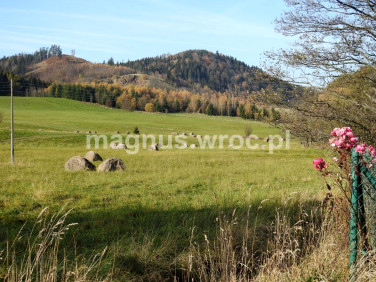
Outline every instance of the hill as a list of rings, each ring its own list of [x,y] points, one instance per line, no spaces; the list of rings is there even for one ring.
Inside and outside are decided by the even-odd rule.
[[[64,83],[78,83],[98,81],[114,84],[126,85],[130,84],[165,89],[183,89],[198,93],[225,92],[234,96],[246,97],[263,90],[267,92],[279,92],[289,101],[301,90],[293,85],[270,76],[258,67],[250,66],[232,57],[218,53],[214,53],[204,50],[189,50],[173,55],[164,55],[151,58],[146,58],[125,63],[115,63],[109,60],[107,64],[93,63],[77,57],[62,54],[60,47],[54,45],[49,48],[42,48],[33,54],[20,54],[9,57],[3,57],[0,61],[0,70],[26,76],[35,76],[44,81]]]
[[[137,71],[160,77],[172,85],[179,88],[184,87],[184,88],[199,89],[208,88],[212,90],[221,92],[230,91],[237,95],[248,95],[253,91],[259,91],[262,89],[281,90],[286,93],[294,90],[294,86],[290,84],[274,78],[268,75],[258,67],[248,65],[230,56],[217,53],[213,53],[205,50],[189,50],[173,55],[167,55],[151,58],[146,58],[134,61],[127,62],[125,65]]]
[[[92,63],[80,58],[67,55],[63,55],[60,57],[57,56],[49,58],[37,64],[28,67],[27,75],[34,75],[45,81],[77,83],[82,82],[89,82],[102,79],[130,74],[134,72],[133,70],[125,66],[111,66],[106,64]]]

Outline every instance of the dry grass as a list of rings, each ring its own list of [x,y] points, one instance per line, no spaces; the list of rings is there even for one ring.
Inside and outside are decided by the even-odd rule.
[[[362,256],[359,260],[357,264],[355,273],[354,274],[354,278],[358,281],[376,281],[376,250],[373,250],[366,255]]]
[[[185,265],[184,269],[178,269],[174,280],[191,281],[344,281],[349,279],[348,262],[348,214],[343,207],[344,203],[338,201],[332,210],[321,207],[311,209],[308,214],[301,205],[296,216],[291,216],[291,204],[277,210],[273,226],[261,230],[258,215],[251,217],[249,212],[238,217],[235,210],[230,214],[222,214],[216,219],[218,228],[214,239],[210,241],[205,233],[203,246],[195,242],[194,227],[192,231],[190,248],[185,257],[181,257],[175,265]],[[36,224],[24,239],[21,231],[3,255],[2,266],[6,271],[5,275],[0,276],[5,281],[111,281],[113,272],[112,261],[106,266],[104,262],[105,250],[88,259],[79,256],[69,260],[59,252],[61,239],[74,224],[65,224],[69,211],[56,213],[50,217],[46,216],[47,208],[39,214]],[[359,259],[354,275],[355,281],[376,281],[376,254],[373,250]],[[260,249],[260,241],[266,241],[266,249]],[[26,242],[26,250],[18,247],[21,242]],[[155,280],[164,280],[163,276],[156,275]],[[104,269],[111,270],[103,274]],[[145,241],[142,245],[146,248]]]
[[[188,256],[188,265],[186,269],[184,280],[213,281],[238,281],[247,280],[252,272],[251,268],[253,257],[249,252],[249,247],[248,245],[250,240],[248,222],[243,226],[239,225],[235,210],[230,216],[222,215],[215,220],[218,222],[218,230],[215,239],[211,243],[206,235],[204,234],[206,246],[200,246],[193,240],[194,234],[192,233],[191,247]]]
[[[324,214],[322,209],[313,210],[309,215],[302,210],[299,221],[291,225],[289,219],[284,215],[277,215],[275,230],[269,245],[269,250],[265,257],[259,274],[255,277],[254,281],[337,281],[346,280],[348,276],[348,233],[347,216],[343,209],[337,206],[329,213]]]
[[[348,234],[347,215],[340,203],[329,212],[322,207],[318,207],[307,214],[301,205],[296,219],[293,223],[290,211],[285,207],[277,210],[274,226],[262,236],[258,230],[257,218],[252,220],[248,219],[245,223],[241,224],[236,216],[235,212],[230,216],[223,216],[218,219],[218,231],[215,239],[211,243],[205,236],[206,242],[205,246],[199,246],[192,240],[190,251],[186,260],[187,266],[185,270],[186,277],[182,280],[217,281],[338,281],[347,280],[349,276],[348,268]],[[361,263],[358,269],[357,277],[363,281],[369,281],[370,277],[375,278],[374,262]],[[264,240],[268,242],[266,250],[256,249],[256,240]]]
[[[5,274],[0,276],[5,281],[85,281],[105,281],[110,279],[110,274],[100,275],[99,271],[102,264],[106,249],[102,253],[96,254],[92,257],[88,259],[77,257],[70,262],[64,252],[62,256],[60,243],[63,237],[75,223],[66,224],[66,219],[71,210],[65,212],[61,211],[51,216],[47,216],[47,207],[40,212],[40,213],[30,232],[25,232],[22,228],[11,244],[8,244],[6,252],[0,253],[0,260],[2,269],[5,269]],[[22,233],[26,233],[25,238]]]

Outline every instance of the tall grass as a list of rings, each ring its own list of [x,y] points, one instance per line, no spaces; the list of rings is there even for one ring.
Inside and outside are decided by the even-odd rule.
[[[198,245],[192,240],[191,247],[186,260],[185,276],[182,280],[217,281],[330,281],[346,280],[348,276],[347,266],[348,262],[347,252],[348,246],[347,225],[341,223],[347,217],[342,208],[337,208],[328,212],[324,208],[319,206],[307,212],[301,204],[295,216],[291,215],[292,210],[286,206],[277,209],[274,224],[267,230],[258,230],[259,224],[256,218],[245,220],[242,224],[235,211],[230,217],[224,215],[218,218],[218,229],[214,240],[210,242],[205,235],[205,245]],[[266,249],[260,249],[259,240],[264,240],[266,244]],[[358,275],[368,277],[372,272],[363,273]]]
[[[169,279],[176,281],[343,281],[348,279],[348,226],[342,222],[349,216],[341,206],[341,202],[333,209],[328,210],[321,206],[309,208],[310,212],[297,202],[294,209],[290,204],[277,209],[273,226],[261,228],[258,216],[251,217],[250,209],[242,215],[235,210],[230,214],[222,213],[216,218],[217,226],[216,233],[212,240],[204,233],[204,243],[198,243],[194,228],[192,228],[189,248],[184,256],[180,256],[175,262],[175,277],[169,277],[163,272],[149,273],[147,277],[139,276],[141,280],[145,279],[158,281]],[[43,209],[29,233],[22,230],[8,247],[1,255],[1,268],[0,277],[5,281],[112,281],[115,261],[105,259],[107,249],[87,259],[77,255],[71,260],[61,249],[61,239],[75,223],[65,224],[69,212],[62,212],[46,217],[47,209]],[[376,277],[376,252],[371,252],[360,258],[355,271],[356,281],[374,281]],[[149,256],[151,242],[144,241],[141,248],[146,251],[145,256]],[[259,241],[265,241],[263,248]],[[262,210],[262,204],[257,209]],[[139,255],[138,250],[134,255]],[[138,263],[135,256],[134,262]],[[128,263],[133,264],[131,259]],[[23,233],[27,234],[24,238]]]
[[[5,281],[52,281],[103,281],[110,280],[110,274],[100,275],[99,271],[102,264],[106,249],[90,258],[86,259],[78,256],[71,261],[61,251],[61,247],[60,243],[63,237],[75,223],[66,224],[66,219],[70,211],[65,212],[61,211],[49,217],[46,214],[48,209],[44,208],[37,217],[36,221],[28,233],[22,228],[12,243],[7,245],[6,253],[3,251],[0,255],[2,267],[4,274],[0,273],[0,277]]]

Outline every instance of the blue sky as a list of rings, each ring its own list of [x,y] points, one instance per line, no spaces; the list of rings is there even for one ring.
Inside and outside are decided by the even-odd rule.
[[[273,22],[286,8],[283,0],[230,1],[202,1],[140,0],[74,1],[2,0],[0,8],[0,57],[22,52],[32,52],[42,47],[48,47],[53,44],[61,45],[64,53],[69,54],[74,48],[76,56],[94,62],[101,62],[111,57],[116,61],[126,61],[169,53],[173,54],[190,49],[204,49],[232,56],[251,65],[260,66],[263,52],[269,50],[288,46],[289,39],[275,32]]]

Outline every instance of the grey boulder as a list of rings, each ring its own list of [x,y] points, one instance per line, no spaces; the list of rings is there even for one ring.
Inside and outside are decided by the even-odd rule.
[[[75,156],[71,158],[65,163],[65,170],[68,171],[79,171],[94,170],[96,169],[95,165],[94,165],[89,161],[87,159],[80,156]]]
[[[100,172],[120,171],[124,171],[126,167],[125,166],[124,162],[120,159],[116,158],[109,158],[104,161],[98,166],[97,171]]]
[[[102,161],[102,157],[97,153],[94,151],[90,151],[85,154],[84,158],[91,162],[96,161]]]

